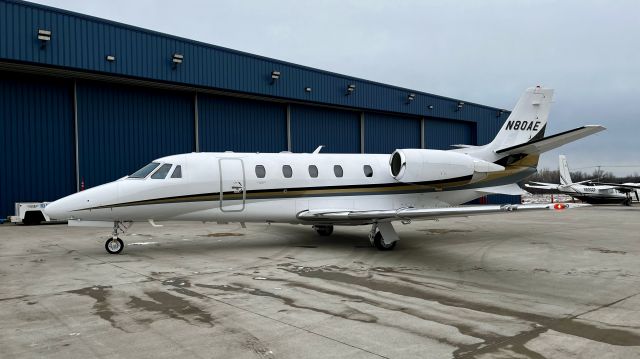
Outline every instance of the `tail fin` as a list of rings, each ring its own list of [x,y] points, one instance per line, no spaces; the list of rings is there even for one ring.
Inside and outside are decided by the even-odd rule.
[[[573,183],[571,178],[569,169],[567,161],[565,156],[560,154],[559,159],[559,169],[560,181],[561,185],[569,185]]]
[[[497,135],[489,146],[491,149],[496,150],[520,145],[543,137],[545,131],[553,95],[553,89],[543,88],[539,87],[528,88],[520,98],[511,114],[505,122]]]

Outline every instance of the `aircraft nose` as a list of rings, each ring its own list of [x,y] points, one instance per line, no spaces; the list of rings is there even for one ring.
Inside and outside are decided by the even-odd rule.
[[[62,220],[70,218],[72,216],[71,211],[70,200],[66,197],[61,199],[60,199],[48,204],[44,209],[44,213],[48,216],[53,219],[58,219]]]

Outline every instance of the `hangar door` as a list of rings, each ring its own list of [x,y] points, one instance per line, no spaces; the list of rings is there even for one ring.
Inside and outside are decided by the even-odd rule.
[[[74,152],[73,104],[71,83],[52,79],[37,79],[22,75],[15,75],[0,72],[0,153],[2,153],[2,164],[0,172],[0,217],[5,218],[9,215],[14,215],[14,202],[43,201],[52,201],[74,192],[76,188]]]
[[[365,143],[364,149],[366,153],[376,153],[389,154],[399,148],[421,148],[421,123],[420,119],[415,119],[381,114],[365,113],[364,117],[365,127],[364,131]]]
[[[193,95],[189,94],[136,87],[120,86],[102,83],[86,82],[77,82],[77,93],[79,158],[80,177],[87,189],[122,177],[133,172],[156,158],[169,155],[192,152],[195,148],[194,127]]]
[[[200,151],[217,152],[229,151],[244,152],[278,152],[287,150],[286,125],[286,106],[282,104],[202,94],[198,94],[199,139]]]
[[[444,120],[431,118],[427,118],[425,121],[425,148],[445,150],[452,149],[451,145],[459,144],[476,145],[476,124],[471,122],[452,120]]]
[[[296,105],[291,105],[291,130],[292,152],[304,152],[309,153],[313,151],[320,145],[326,145],[322,152],[333,153],[360,153],[360,113],[324,108],[311,107]]]

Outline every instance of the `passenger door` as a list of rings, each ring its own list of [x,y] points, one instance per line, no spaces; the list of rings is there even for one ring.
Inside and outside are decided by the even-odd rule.
[[[238,212],[243,211],[245,206],[246,192],[244,165],[242,159],[236,158],[219,158],[220,188],[220,209],[224,212]]]

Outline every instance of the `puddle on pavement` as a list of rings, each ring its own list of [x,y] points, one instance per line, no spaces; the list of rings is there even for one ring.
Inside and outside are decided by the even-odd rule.
[[[369,323],[373,323],[377,322],[378,318],[374,316],[349,307],[342,311],[335,311],[299,304],[291,298],[281,295],[273,293],[256,288],[252,288],[244,286],[238,283],[233,283],[229,285],[216,285],[200,284],[196,283],[195,286],[205,288],[214,289],[219,291],[241,293],[249,294],[255,296],[269,297],[277,299],[283,302],[285,305],[293,308],[309,310],[333,316],[340,317],[344,319],[352,320]]]
[[[244,236],[244,234],[242,233],[224,232],[220,232],[218,233],[211,233],[204,235],[198,235],[201,237],[229,237],[240,236]]]
[[[611,250],[603,248],[587,248],[587,250],[592,251],[598,252],[606,254],[621,254],[623,255],[627,253],[626,251],[616,250]]]
[[[449,229],[421,229],[417,231],[422,231],[429,235],[433,235],[432,234],[436,235],[452,233],[467,233],[472,232],[471,230],[467,230]]]
[[[513,336],[509,336],[481,333],[459,322],[444,321],[440,319],[435,321],[458,328],[461,333],[483,339],[482,343],[458,346],[453,356],[457,358],[472,354],[491,353],[507,348],[512,352],[535,358],[542,358],[538,354],[526,348],[525,344],[548,330],[552,330],[562,333],[612,345],[625,346],[640,346],[640,335],[630,331],[619,329],[599,327],[575,317],[557,318],[472,301],[439,293],[432,290],[403,285],[389,281],[375,279],[369,271],[363,276],[345,273],[351,269],[333,266],[317,267],[298,267],[287,264],[279,266],[284,270],[302,277],[319,279],[366,288],[374,292],[383,292],[435,302],[446,306],[471,310],[488,314],[514,318],[533,324],[531,330],[521,332]],[[426,320],[434,320],[419,313],[412,313],[412,315],[421,316]],[[597,309],[612,305],[612,302]],[[381,305],[380,302],[373,305]]]

